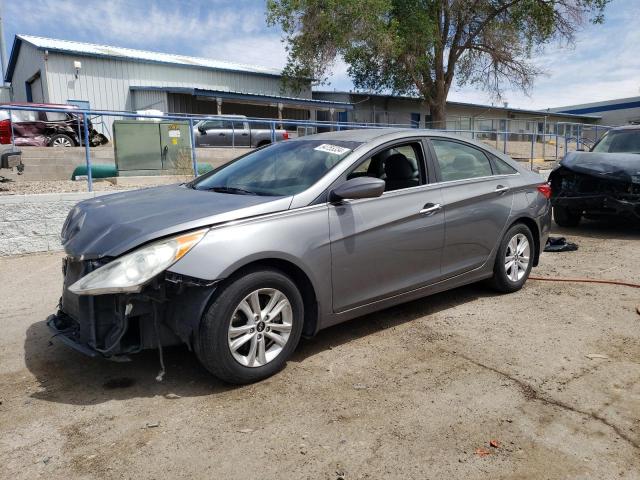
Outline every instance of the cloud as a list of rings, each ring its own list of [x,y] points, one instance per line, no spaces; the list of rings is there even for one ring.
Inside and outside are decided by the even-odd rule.
[[[168,1],[134,2],[123,0],[87,1],[75,0],[61,0],[54,2],[46,0],[31,0],[30,16],[24,16],[19,2],[9,2],[6,17],[15,33],[23,33],[126,47],[205,57],[266,66],[281,67],[285,64],[284,48],[280,42],[279,31],[266,29],[264,8],[256,8],[255,3],[248,4],[224,2]],[[50,22],[52,18],[65,20],[60,22]]]
[[[513,107],[543,109],[553,107],[584,103],[634,96],[640,96],[640,56],[636,53],[640,42],[640,31],[637,27],[637,22],[640,17],[640,3],[635,0],[614,0],[607,8],[605,25],[588,25],[577,35],[574,46],[551,45],[533,59],[536,64],[544,69],[547,73],[536,80],[529,97],[516,90],[507,90],[503,99]],[[490,95],[468,88],[462,88],[451,93],[450,99],[480,103],[490,103]]]

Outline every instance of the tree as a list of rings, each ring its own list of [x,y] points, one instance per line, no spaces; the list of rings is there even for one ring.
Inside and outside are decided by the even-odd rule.
[[[312,78],[316,84],[325,83],[337,58],[343,58],[356,88],[376,92],[391,92],[395,94],[420,95],[428,106],[434,123],[445,121],[446,100],[454,78],[459,85],[469,84],[484,89],[499,99],[506,84],[528,92],[534,79],[543,71],[532,61],[532,54],[553,41],[571,42],[576,31],[587,21],[601,23],[608,0],[267,0],[267,22],[281,27],[288,54],[288,61],[283,73],[287,84],[299,88],[303,80]]]

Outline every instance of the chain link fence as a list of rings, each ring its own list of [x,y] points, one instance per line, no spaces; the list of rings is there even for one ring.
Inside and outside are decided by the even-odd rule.
[[[103,179],[123,189],[194,177],[194,172],[201,174],[228,162],[254,148],[285,139],[325,132],[353,129],[410,128],[415,126],[402,124],[382,124],[249,118],[231,115],[148,114],[92,110],[77,108],[50,108],[4,105],[0,111],[0,153],[8,149],[22,151],[24,173],[10,177],[15,181],[76,181],[77,192],[84,181],[85,190],[94,191],[94,180]],[[461,118],[447,124],[447,128],[434,130],[447,132],[486,144],[533,168],[550,168],[569,151],[590,148],[610,127],[570,123],[540,124],[529,120],[513,121],[496,120],[470,123],[486,128],[460,128],[464,123]],[[531,132],[534,123],[541,131]]]

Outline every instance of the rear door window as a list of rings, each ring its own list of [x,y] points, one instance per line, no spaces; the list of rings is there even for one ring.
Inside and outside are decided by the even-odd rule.
[[[481,150],[459,142],[442,139],[430,139],[435,151],[436,159],[440,169],[441,181],[453,181],[491,176],[493,174],[490,162],[488,158]]]
[[[46,121],[51,122],[65,121],[69,118],[68,117],[67,113],[63,112],[45,112]]]
[[[491,159],[493,163],[494,173],[497,175],[506,175],[513,174],[517,173],[517,170],[511,166],[506,162],[498,157],[494,155],[490,155]]]

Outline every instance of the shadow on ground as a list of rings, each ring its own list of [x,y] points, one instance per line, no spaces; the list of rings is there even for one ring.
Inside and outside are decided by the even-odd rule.
[[[40,388],[31,397],[52,402],[79,405],[92,405],[108,401],[173,394],[183,397],[193,397],[216,394],[238,388],[218,381],[200,365],[194,353],[183,347],[164,348],[164,357],[167,373],[162,383],[155,380],[160,368],[157,350],[148,350],[133,356],[131,362],[118,363],[96,358],[87,357],[53,339],[43,320],[33,324],[27,330],[25,344],[25,360],[27,368],[35,376]],[[312,339],[302,340],[291,362],[301,362],[328,349],[409,321],[472,301],[480,297],[497,295],[482,284],[476,284],[407,303],[337,325],[322,331]]]
[[[556,236],[560,235],[569,238],[572,236],[579,235],[583,237],[601,239],[624,240],[640,240],[640,220],[636,221],[628,219],[624,219],[612,217],[593,220],[583,219],[577,227],[568,228],[559,226],[553,222],[552,235]]]

